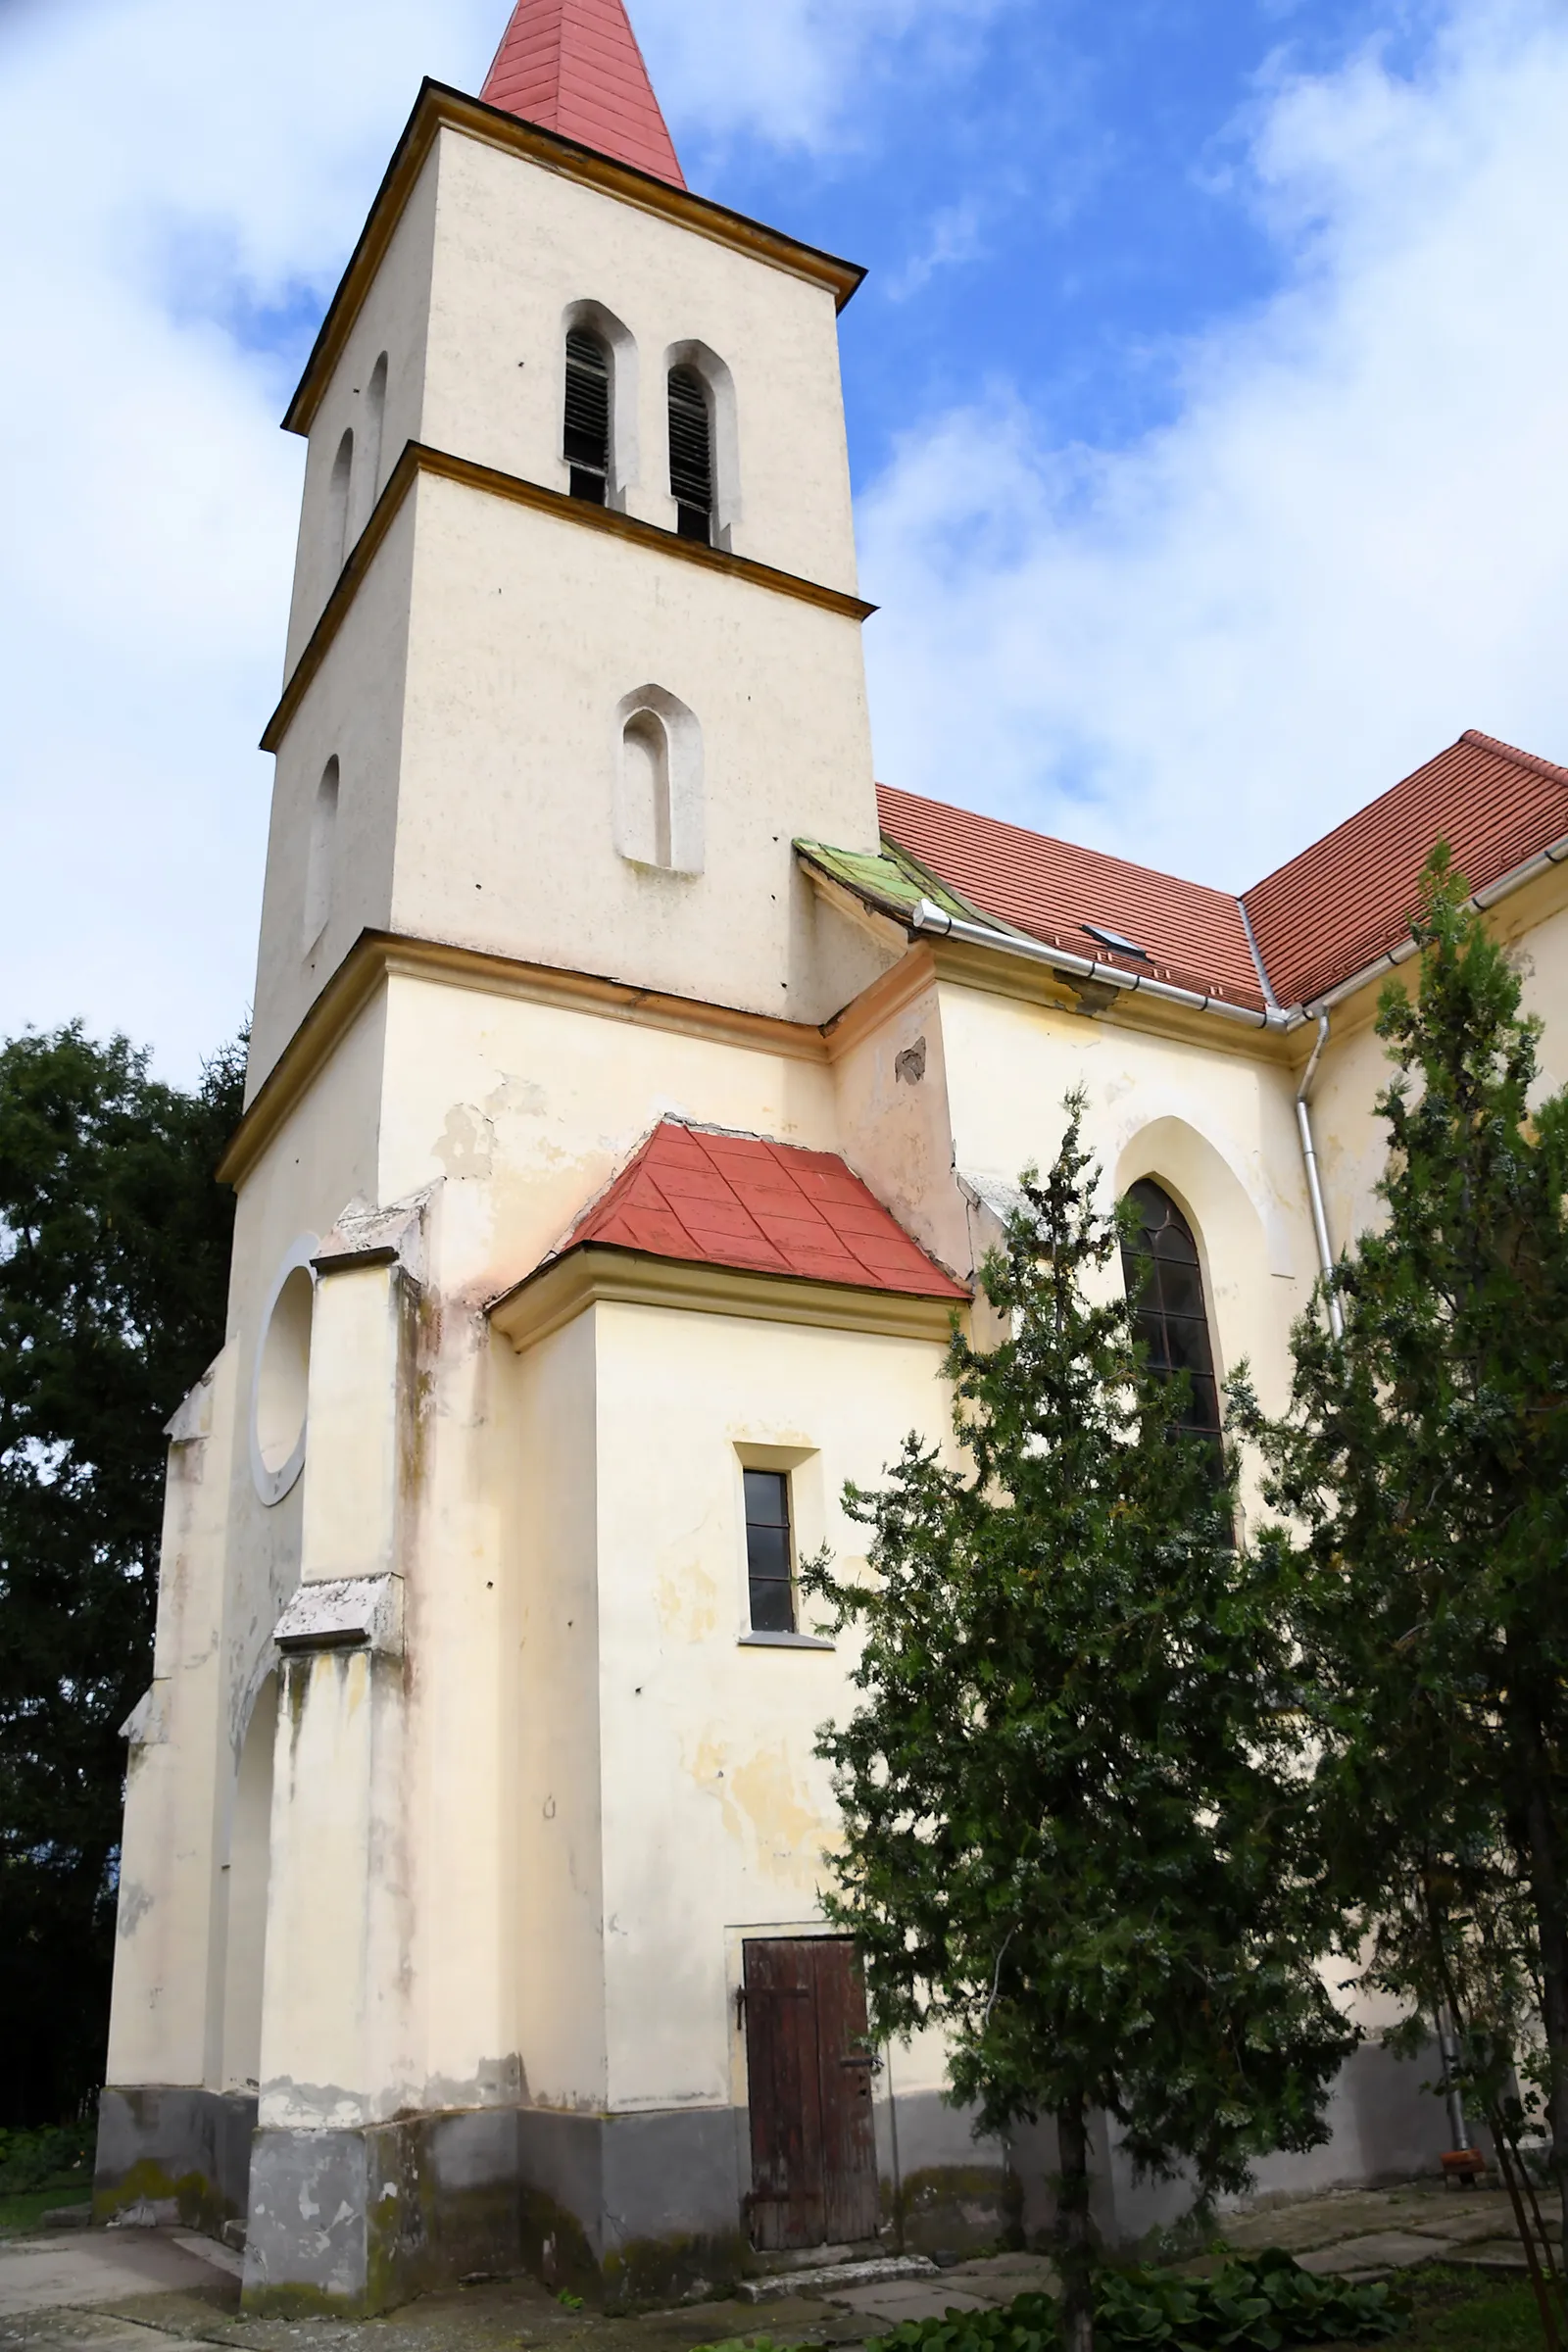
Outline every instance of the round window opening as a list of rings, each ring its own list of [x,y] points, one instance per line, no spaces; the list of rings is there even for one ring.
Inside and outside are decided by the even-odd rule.
[[[269,1505],[280,1501],[293,1486],[303,1468],[314,1295],[314,1281],[309,1259],[311,1244],[295,1249],[278,1279],[256,1359],[252,1427],[253,1470],[260,1497]]]

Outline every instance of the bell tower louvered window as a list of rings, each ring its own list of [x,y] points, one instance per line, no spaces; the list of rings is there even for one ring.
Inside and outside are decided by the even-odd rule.
[[[611,448],[611,387],[609,356],[596,337],[577,328],[567,333],[564,439],[564,453],[570,471],[570,495],[604,506],[607,502]]]
[[[707,392],[700,375],[692,367],[678,366],[668,375],[668,408],[671,494],[678,508],[678,535],[710,545],[713,499],[711,430]]]
[[[1157,1375],[1188,1374],[1190,1393],[1182,1426],[1219,1447],[1221,1427],[1210,1336],[1198,1249],[1190,1227],[1173,1200],[1158,1184],[1147,1178],[1133,1185],[1127,1199],[1137,1213],[1139,1227],[1122,1245],[1124,1280],[1133,1310],[1136,1336],[1148,1346],[1151,1369]]]

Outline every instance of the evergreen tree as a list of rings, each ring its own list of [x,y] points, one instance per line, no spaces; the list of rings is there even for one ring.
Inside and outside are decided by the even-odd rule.
[[[1269,1498],[1292,1522],[1268,1539],[1286,1575],[1294,1554],[1295,1617],[1321,1753],[1318,1776],[1342,1888],[1364,1912],[1374,1980],[1433,2010],[1449,2009],[1469,2036],[1465,2067],[1495,2113],[1523,2034],[1544,2030],[1540,2068],[1558,2185],[1568,2193],[1568,1094],[1539,1102],[1539,1024],[1521,1015],[1521,980],[1440,850],[1427,870],[1415,934],[1421,953],[1418,994],[1391,982],[1377,1019],[1396,1071],[1378,1105],[1389,1143],[1381,1230],[1362,1236],[1333,1273],[1345,1330],[1337,1345],[1314,1314],[1297,1327],[1291,1413],[1262,1436],[1270,1464]]]
[[[149,1682],[168,1418],[221,1344],[233,1204],[213,1174],[240,1109],[244,1055],[238,1045],[217,1057],[194,1095],[156,1082],[122,1037],[98,1046],[75,1024],[50,1036],[23,1036],[0,1049],[0,2011],[6,2022],[0,2118],[9,2123],[63,2121],[102,2079],[124,1762],[120,1727]]]
[[[880,2032],[938,2022],[949,2035],[951,2091],[991,2131],[1046,2115],[1059,2142],[1058,2240],[1071,2352],[1091,2344],[1088,2133],[1094,2108],[1113,2116],[1137,2167],[1160,2175],[1190,2164],[1202,2193],[1242,2186],[1258,2152],[1320,2142],[1327,2085],[1351,2041],[1312,1964],[1329,1932],[1313,1874],[1290,1676],[1271,1578],[1234,1542],[1234,1471],[1182,1425],[1187,1384],[1153,1377],[1133,1338],[1127,1301],[1107,1297],[1121,1234],[1095,1206],[1096,1174],[1080,1145],[1082,1099],[1070,1099],[1062,1152],[983,1269],[984,1288],[1011,1335],[985,1352],[956,1332],[947,1358],[961,1467],[911,1438],[881,1492],[848,1491],[848,1509],[871,1530],[869,1579],[839,1578],[820,1560],[807,1577],[865,1638],[854,1680],[863,1698],[844,1728],[823,1727],[818,1749],[835,1764],[845,1833],[829,1910],[858,1938]]]

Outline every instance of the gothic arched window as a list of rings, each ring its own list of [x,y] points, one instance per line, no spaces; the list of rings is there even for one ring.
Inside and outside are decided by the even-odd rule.
[[[575,326],[566,332],[564,452],[570,473],[570,495],[601,505],[607,504],[611,458],[611,368],[609,352],[597,336]]]
[[[1132,1186],[1126,1198],[1137,1213],[1137,1230],[1122,1242],[1123,1272],[1137,1338],[1148,1346],[1150,1368],[1158,1375],[1186,1372],[1191,1389],[1182,1426],[1219,1445],[1221,1427],[1216,1380],[1199,1253],[1192,1230],[1177,1205],[1156,1182],[1145,1178]]]
[[[712,532],[713,483],[711,421],[707,389],[697,368],[679,364],[668,372],[668,416],[671,494],[678,509],[678,535],[711,545]]]

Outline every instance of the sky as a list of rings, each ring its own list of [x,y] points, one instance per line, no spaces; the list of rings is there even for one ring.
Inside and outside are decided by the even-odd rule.
[[[1568,763],[1568,14],[1566,0],[632,0],[634,19],[692,186],[869,267],[842,333],[863,591],[882,608],[865,632],[878,769],[884,780],[1239,890],[1473,725]],[[185,1083],[245,1016],[253,971],[272,764],[254,746],[277,692],[304,449],[277,420],[423,73],[476,90],[505,23],[507,0],[0,0],[0,298],[8,323],[0,401],[0,1037],[73,1018],[150,1047],[158,1071]]]

